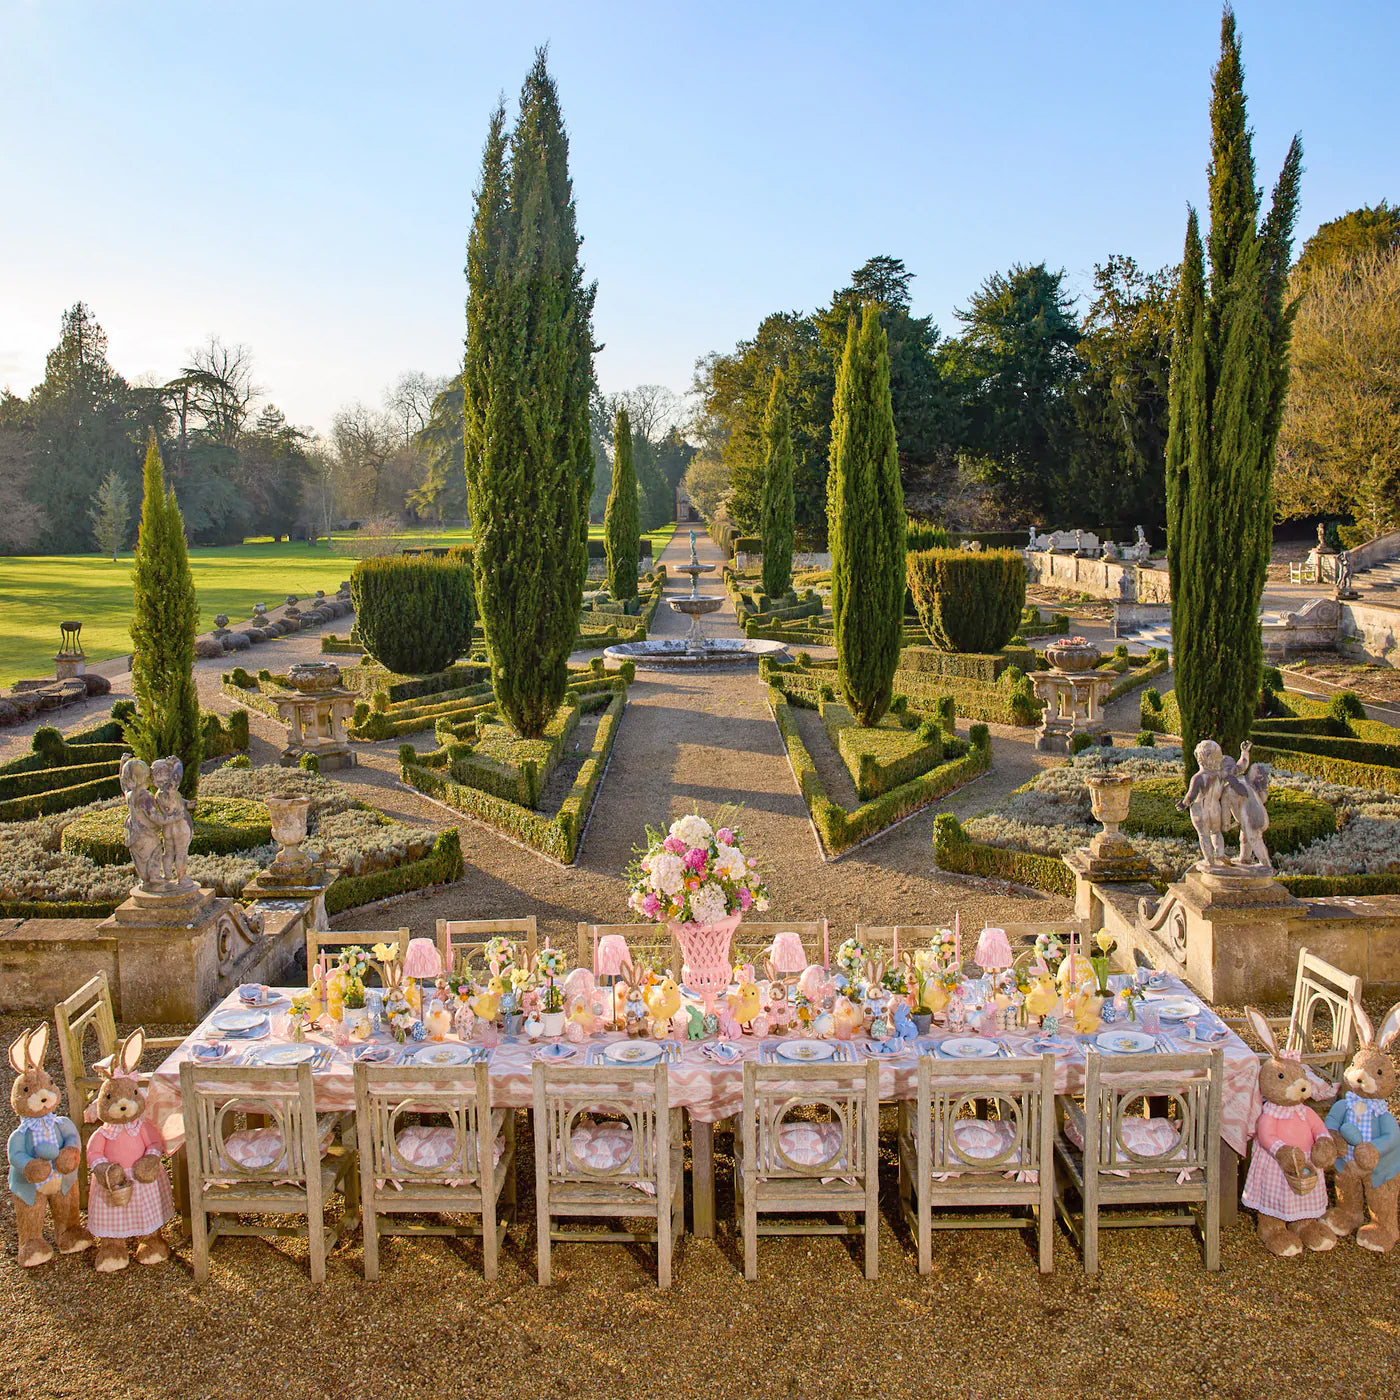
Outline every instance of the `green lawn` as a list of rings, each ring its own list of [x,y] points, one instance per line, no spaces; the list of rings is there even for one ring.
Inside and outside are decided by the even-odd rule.
[[[89,659],[95,662],[130,650],[131,554],[124,554],[116,564],[98,555],[58,556],[0,556],[0,687],[7,687],[17,678],[51,675],[61,620],[76,619],[83,623],[82,640]],[[190,549],[191,568],[199,600],[201,631],[213,626],[213,617],[223,612],[236,621],[246,618],[257,601],[273,606],[292,593],[308,598],[318,587],[332,594],[353,568],[354,556],[341,552],[352,537],[337,537],[338,552],[331,552],[324,544],[247,542],[239,546]],[[406,532],[401,538],[419,543],[457,543],[471,538],[468,531]],[[650,533],[658,555],[676,527]],[[601,524],[590,531],[601,536]]]

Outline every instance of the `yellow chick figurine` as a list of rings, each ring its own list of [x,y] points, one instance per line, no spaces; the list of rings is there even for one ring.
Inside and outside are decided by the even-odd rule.
[[[839,1038],[846,1039],[864,1029],[864,1013],[863,1008],[853,1003],[845,994],[836,999],[832,1014],[835,1033]]]
[[[1098,1031],[1100,1027],[1100,1020],[1097,1007],[1097,998],[1091,988],[1085,988],[1074,997],[1069,1007],[1073,1017],[1073,1025],[1076,1033],[1087,1034]]]
[[[1028,1016],[1043,1017],[1052,1014],[1059,1002],[1059,992],[1052,977],[1047,973],[1039,976],[1025,994],[1025,1009]]]
[[[750,981],[740,982],[736,992],[730,994],[728,999],[732,1017],[742,1027],[746,1027],[759,1015],[762,1005],[761,993],[757,983]]]
[[[668,975],[658,983],[644,989],[643,998],[652,1022],[670,1022],[680,1009],[681,997],[678,985],[672,976]]]
[[[471,1009],[478,1018],[489,1022],[495,1019],[504,990],[503,982],[499,975],[493,975],[489,980],[486,991],[477,995],[471,1003]]]
[[[930,980],[925,984],[920,1001],[920,1009],[924,1012],[936,1014],[944,1010],[948,1005],[951,995],[948,988],[941,982],[937,980]]]
[[[584,1036],[590,1036],[601,1024],[600,1018],[591,1010],[586,995],[577,995],[567,1017],[568,1024],[577,1025]]]

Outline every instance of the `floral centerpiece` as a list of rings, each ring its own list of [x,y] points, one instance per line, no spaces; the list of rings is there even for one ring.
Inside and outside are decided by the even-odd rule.
[[[762,913],[769,908],[768,889],[758,873],[756,861],[744,853],[741,831],[727,824],[716,828],[696,813],[678,818],[665,832],[647,827],[647,844],[627,872],[630,887],[629,908],[645,919],[667,924],[682,949],[684,983],[703,998],[706,1013],[714,1012],[716,994],[729,984],[730,973],[729,946],[742,915],[752,909]]]
[[[1094,951],[1089,958],[1097,983],[1097,992],[1100,997],[1112,996],[1108,983],[1110,958],[1117,948],[1117,942],[1105,929],[1096,934],[1093,941]]]
[[[1066,953],[1066,947],[1058,932],[1042,932],[1037,934],[1034,943],[1034,952],[1051,974],[1055,974]]]
[[[846,985],[840,990],[854,1003],[861,1003],[863,988],[862,978],[866,975],[867,962],[865,946],[853,937],[845,940],[838,947],[835,957],[836,966],[846,979]]]
[[[562,1036],[564,1029],[564,1010],[562,989],[556,985],[556,981],[564,976],[567,970],[565,956],[561,950],[553,949],[547,944],[537,953],[535,970],[543,985],[540,1001],[540,1007],[543,1031],[546,1036]]]
[[[337,973],[340,982],[342,1019],[346,1027],[353,1032],[365,1026],[369,1020],[366,1004],[365,979],[371,967],[370,955],[360,946],[348,946],[340,952]]]

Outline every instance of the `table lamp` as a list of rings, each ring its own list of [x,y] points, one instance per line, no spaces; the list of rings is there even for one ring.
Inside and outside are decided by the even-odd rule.
[[[805,971],[808,961],[800,937],[795,931],[780,932],[775,936],[769,955],[773,970],[786,984],[789,980],[801,975]]]
[[[1004,970],[1012,966],[1014,960],[1006,932],[1003,928],[986,926],[980,933],[973,960],[986,972],[993,973]]]

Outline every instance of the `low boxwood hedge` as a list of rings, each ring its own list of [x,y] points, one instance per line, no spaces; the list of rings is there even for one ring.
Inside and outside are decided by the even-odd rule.
[[[1279,882],[1296,897],[1326,897],[1400,894],[1400,874],[1350,875],[1335,876],[1293,875],[1284,874],[1278,877]]]
[[[117,796],[120,792],[119,775],[114,770],[110,776],[0,802],[0,822],[27,821],[43,816],[51,815]]]
[[[40,768],[0,776],[0,800],[6,800],[86,782],[110,776],[113,768],[112,759],[58,768]]]
[[[269,815],[263,801],[243,798],[197,799],[194,815],[191,854],[224,855],[267,844],[272,840]],[[83,814],[63,829],[60,844],[64,852],[85,856],[100,866],[124,864],[131,859],[124,840],[126,807],[119,805]]]
[[[1005,880],[1073,898],[1075,891],[1074,875],[1060,858],[978,843],[968,837],[953,813],[941,813],[934,821],[933,841],[936,867],[950,872]]]
[[[1265,843],[1272,854],[1287,854],[1298,850],[1336,831],[1336,813],[1331,805],[1307,794],[1289,789],[1276,788],[1269,793],[1266,803],[1270,823],[1265,833]],[[1175,805],[1185,791],[1184,779],[1172,777],[1138,779],[1132,789],[1128,816],[1122,829],[1130,834],[1152,837],[1194,839],[1195,833],[1188,812],[1179,811]]]
[[[393,868],[361,875],[340,876],[327,888],[324,905],[329,916],[402,893],[434,886],[453,883],[462,878],[464,867],[459,831],[454,826],[439,834],[429,855],[419,860],[402,864]]]
[[[924,645],[906,646],[901,652],[897,668],[903,670],[994,683],[1010,665],[1025,671],[1034,669],[1035,655],[1032,648],[1009,646],[996,653],[952,653]]]

